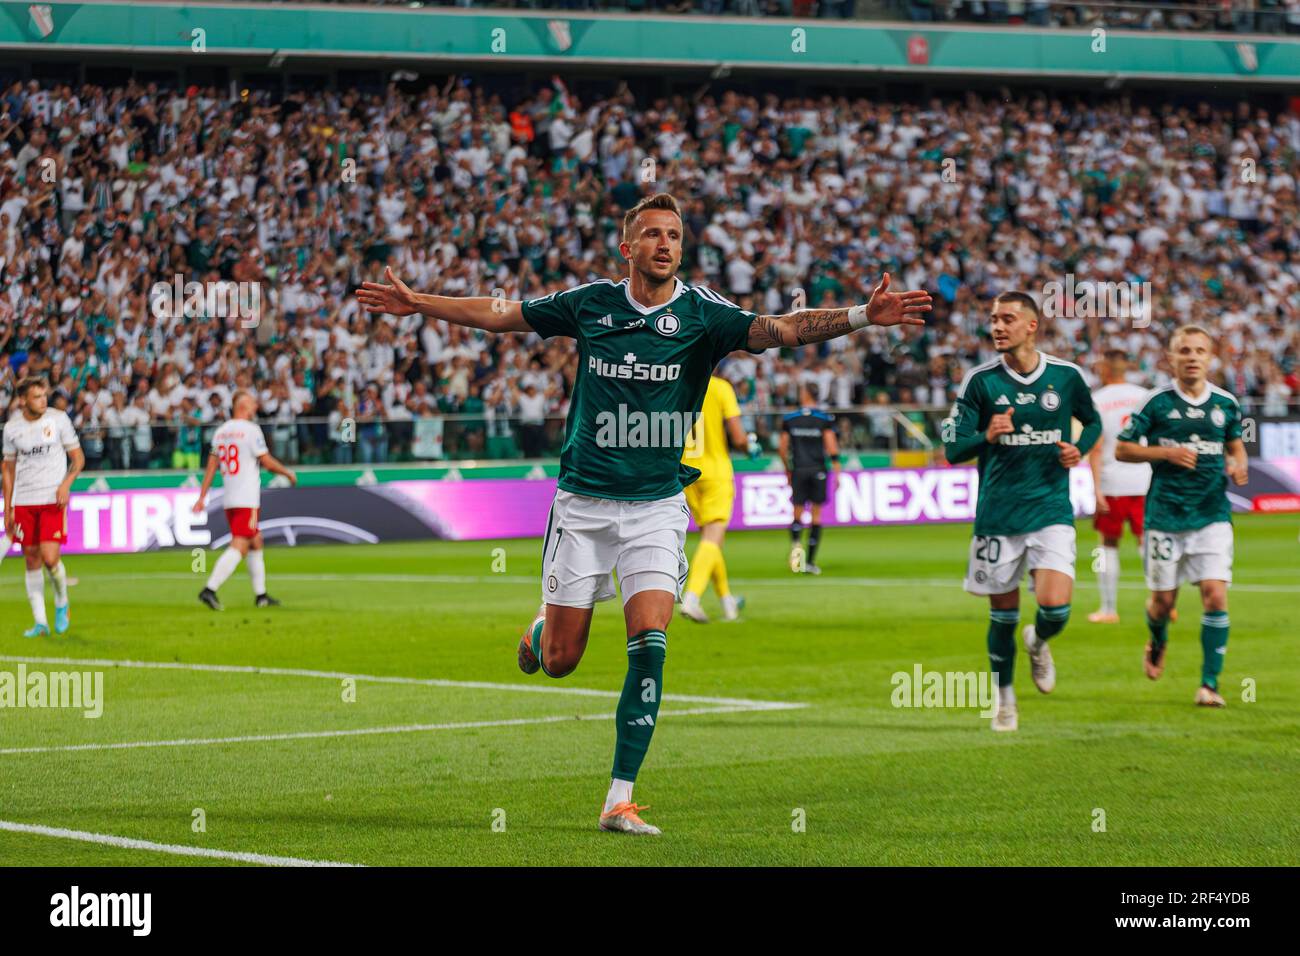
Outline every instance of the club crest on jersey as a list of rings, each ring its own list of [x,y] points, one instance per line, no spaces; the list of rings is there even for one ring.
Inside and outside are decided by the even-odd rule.
[[[1041,406],[1048,411],[1053,411],[1060,407],[1060,395],[1054,391],[1049,390],[1041,395]]]
[[[1217,427],[1223,428],[1226,423],[1226,415],[1222,408],[1216,406],[1211,410],[1210,415],[1211,422]]]
[[[666,312],[658,317],[655,322],[655,328],[662,335],[667,336],[671,336],[676,334],[680,328],[680,322],[679,318],[670,312]]]

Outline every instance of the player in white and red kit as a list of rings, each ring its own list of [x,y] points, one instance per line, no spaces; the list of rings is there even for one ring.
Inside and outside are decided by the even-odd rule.
[[[26,589],[35,625],[24,633],[27,638],[50,634],[46,613],[43,568],[50,574],[55,589],[55,632],[66,633],[70,626],[67,574],[59,553],[67,535],[66,510],[73,482],[84,466],[84,455],[71,422],[65,412],[47,407],[47,387],[43,379],[27,377],[18,384],[20,412],[3,425],[3,493],[5,509],[5,535],[21,543],[26,565]]]
[[[1095,526],[1102,537],[1102,550],[1099,562],[1094,562],[1101,594],[1101,607],[1087,616],[1091,623],[1118,623],[1117,594],[1120,569],[1119,545],[1126,522],[1138,540],[1142,541],[1145,497],[1151,482],[1151,468],[1148,464],[1117,461],[1115,457],[1116,438],[1144,403],[1148,394],[1146,389],[1126,381],[1127,359],[1123,350],[1106,351],[1101,368],[1102,386],[1093,393],[1093,400],[1102,420],[1103,435],[1089,456],[1096,492]]]
[[[258,405],[257,400],[251,393],[240,391],[232,399],[233,417],[218,428],[212,438],[211,449],[198,500],[193,507],[195,514],[206,510],[206,500],[218,467],[222,475],[222,502],[231,532],[230,546],[218,559],[204,588],[199,595],[200,601],[214,610],[223,610],[216,593],[246,556],[257,607],[277,606],[281,603],[267,594],[262,535],[258,526],[261,492],[260,467],[287,478],[291,485],[296,485],[296,474],[270,455],[263,433],[254,420]]]

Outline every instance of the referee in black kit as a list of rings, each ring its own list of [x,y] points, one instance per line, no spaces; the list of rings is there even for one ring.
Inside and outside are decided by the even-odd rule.
[[[837,476],[841,467],[838,445],[833,426],[834,420],[832,415],[815,407],[810,390],[805,386],[800,386],[801,409],[784,416],[779,450],[792,490],[793,520],[790,528],[792,543],[789,562],[791,570],[796,573],[821,574],[815,562],[821,537],[821,511],[827,497],[827,460]],[[802,529],[801,518],[805,505],[811,505],[811,523],[806,551],[801,542]]]

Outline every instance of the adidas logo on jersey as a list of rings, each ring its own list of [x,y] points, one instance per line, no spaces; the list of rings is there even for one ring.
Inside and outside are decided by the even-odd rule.
[[[612,314],[606,314],[599,320],[599,324],[606,327],[613,327]]]
[[[1000,395],[994,402],[995,405],[1009,405],[1010,403],[1008,399],[1005,395]]]
[[[1174,408],[1176,409],[1171,409],[1167,417],[1170,419],[1181,419],[1182,417],[1178,409]]]

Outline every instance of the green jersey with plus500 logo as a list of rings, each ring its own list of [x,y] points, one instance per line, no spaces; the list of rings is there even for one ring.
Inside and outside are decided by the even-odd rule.
[[[974,533],[978,535],[1021,535],[1052,525],[1074,523],[1069,471],[1061,465],[1059,441],[1076,445],[1084,459],[1101,433],[1101,421],[1079,367],[1039,352],[1037,366],[1026,375],[1018,374],[1002,358],[974,368],[965,376],[950,414],[941,427],[948,460],[953,464],[975,456],[978,462],[979,482]],[[996,443],[988,442],[985,435],[992,417],[1013,410],[1011,433],[1000,435]],[[1084,426],[1077,442],[1072,441],[1072,418]]]
[[[626,281],[601,280],[522,303],[523,319],[543,338],[564,334],[576,340],[579,357],[562,450],[559,489],[580,495],[623,500],[655,500],[674,496],[699,476],[699,470],[681,463],[682,453],[701,408],[712,371],[723,356],[746,347],[753,315],[708,289],[676,281],[673,297],[664,305],[649,309],[633,301]]]

